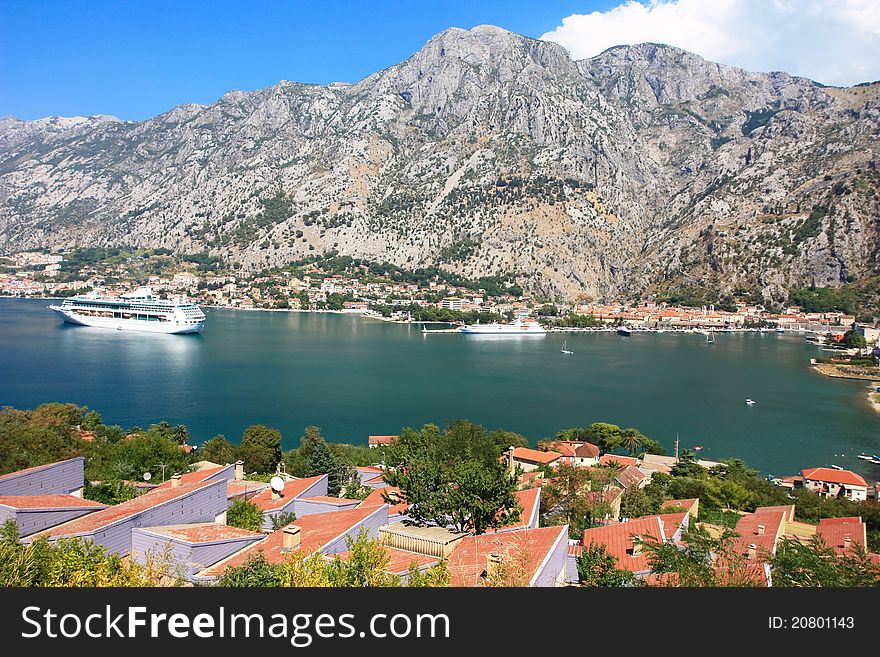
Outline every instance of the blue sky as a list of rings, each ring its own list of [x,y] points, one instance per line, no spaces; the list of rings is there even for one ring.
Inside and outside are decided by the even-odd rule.
[[[524,35],[557,41],[578,58],[590,57],[613,45],[650,41],[676,45],[715,61],[757,71],[782,70],[827,84],[842,85],[880,79],[880,2],[876,0],[699,0],[397,0],[115,0],[0,0],[0,114],[29,119],[52,115],[112,114],[124,119],[142,120],[183,103],[210,103],[231,89],[252,90],[272,85],[283,79],[309,83],[352,82],[407,58],[435,34],[447,28],[493,24]]]
[[[50,115],[111,114],[136,121],[163,112],[180,103],[210,103],[231,89],[250,90],[269,86],[282,79],[314,83],[352,82],[407,58],[435,34],[451,26],[466,28],[488,23],[534,37],[554,28],[565,15],[615,4],[611,2],[512,0],[423,2],[357,1],[181,0],[90,1],[70,0],[0,0],[0,114],[29,119]]]

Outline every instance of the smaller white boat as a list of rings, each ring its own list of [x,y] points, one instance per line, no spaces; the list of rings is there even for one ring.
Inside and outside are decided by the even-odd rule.
[[[838,470],[843,470],[844,468],[838,465],[832,464],[829,466],[833,469]]]
[[[567,338],[564,342],[562,347],[560,351],[564,354],[572,354],[575,353],[571,350],[567,349]]]
[[[712,331],[709,331],[706,337],[707,337],[706,342],[710,344],[714,344],[715,343],[714,334]]]
[[[746,399],[745,402],[746,404],[751,406],[752,405],[756,404],[756,402],[754,400],[750,399]]]

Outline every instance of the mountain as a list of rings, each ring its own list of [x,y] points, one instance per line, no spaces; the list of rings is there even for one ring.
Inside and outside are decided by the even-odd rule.
[[[100,117],[30,121],[0,118],[0,249],[116,245],[164,247],[180,252],[211,251],[252,271],[331,250],[408,267],[435,265],[469,276],[512,273],[529,290],[557,296],[628,297],[688,284],[754,290],[782,299],[787,288],[810,283],[834,286],[880,274],[879,177],[875,159],[880,140],[880,83],[837,89],[779,72],[755,73],[710,62],[677,48],[656,44],[614,47],[590,59],[573,61],[563,47],[489,26],[443,31],[407,60],[353,84],[309,85],[285,81],[255,92],[232,91],[211,105],[183,105],[140,123]]]

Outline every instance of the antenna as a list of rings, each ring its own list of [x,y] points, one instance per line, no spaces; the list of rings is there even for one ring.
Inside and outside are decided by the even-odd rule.
[[[270,485],[273,491],[279,493],[284,490],[285,484],[284,480],[278,476],[273,476],[270,480]]]
[[[675,448],[675,460],[678,461],[679,459],[679,436],[678,431],[676,435]]]
[[[164,484],[165,478],[165,468],[170,467],[166,464],[162,463],[157,463],[159,464],[155,464],[155,467],[161,467],[162,477],[162,481]]]

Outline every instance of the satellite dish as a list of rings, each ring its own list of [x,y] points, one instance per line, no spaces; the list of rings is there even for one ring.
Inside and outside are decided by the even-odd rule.
[[[145,472],[143,475],[143,479],[146,481],[148,481],[150,480],[152,476],[150,472]]]
[[[281,493],[280,492],[284,489],[285,485],[284,481],[281,477],[277,476],[273,476],[270,480],[270,485],[273,491]]]

